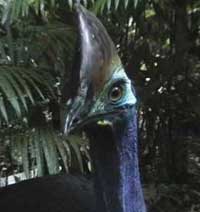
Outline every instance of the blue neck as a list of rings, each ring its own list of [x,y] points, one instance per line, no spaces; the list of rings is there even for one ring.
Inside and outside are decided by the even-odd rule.
[[[91,137],[91,149],[95,172],[95,187],[97,198],[97,211],[106,212],[146,212],[140,180],[138,160],[137,139],[137,134],[136,113],[134,108],[128,110],[128,114],[127,112],[112,119],[113,126],[102,127],[97,127],[93,129],[89,136]]]

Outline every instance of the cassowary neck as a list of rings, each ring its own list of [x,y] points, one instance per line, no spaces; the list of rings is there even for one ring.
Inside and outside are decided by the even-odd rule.
[[[137,138],[137,133],[136,116],[134,108],[131,109],[129,109],[128,113],[124,113],[118,116],[114,117],[114,121],[112,120],[113,125],[105,127],[94,127],[94,129],[90,131],[89,135],[91,138],[91,149],[95,172],[95,189],[97,197],[97,211],[106,212],[146,212],[142,191],[138,163]]]

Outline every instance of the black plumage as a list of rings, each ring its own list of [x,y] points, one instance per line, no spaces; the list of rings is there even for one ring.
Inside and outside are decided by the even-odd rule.
[[[86,178],[82,176],[62,175],[53,175],[55,176],[50,176],[23,181],[19,183],[5,187],[0,189],[0,211],[5,212],[18,211],[25,212],[90,212],[94,212],[95,197],[93,191],[93,186],[91,181]]]

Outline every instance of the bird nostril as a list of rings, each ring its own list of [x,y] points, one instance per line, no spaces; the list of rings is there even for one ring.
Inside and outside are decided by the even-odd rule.
[[[75,117],[77,118],[74,118],[73,122],[71,123],[76,124],[79,122],[80,118],[79,117]]]

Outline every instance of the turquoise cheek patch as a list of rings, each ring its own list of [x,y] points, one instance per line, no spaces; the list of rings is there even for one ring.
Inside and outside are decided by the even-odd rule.
[[[125,88],[125,92],[124,92],[125,94],[120,104],[119,105],[119,106],[125,104],[131,105],[135,105],[137,101],[137,100],[132,90],[132,87],[130,79],[128,78],[123,68],[122,68],[120,69],[119,69],[114,73],[112,78],[116,80],[117,79],[125,79],[126,83]]]
[[[115,81],[123,79],[125,82],[124,89],[123,94],[124,92],[124,95],[120,101],[115,104],[114,104],[109,107],[120,107],[124,105],[128,105],[132,106],[136,104],[137,101],[135,96],[132,90],[132,85],[130,80],[127,76],[123,68],[120,67],[120,68],[115,71],[112,77],[112,81],[115,80]],[[92,107],[90,112],[88,116],[92,116],[95,113],[101,113],[103,110],[105,113],[106,108],[105,107],[107,100],[108,93],[109,93],[110,86],[109,84],[105,86],[105,88],[99,96],[100,96],[96,102]],[[102,124],[104,123],[99,123]]]
[[[131,82],[129,82],[127,86],[127,89],[126,94],[123,101],[123,104],[135,105],[137,101],[137,100],[134,94],[133,93],[131,86]]]

